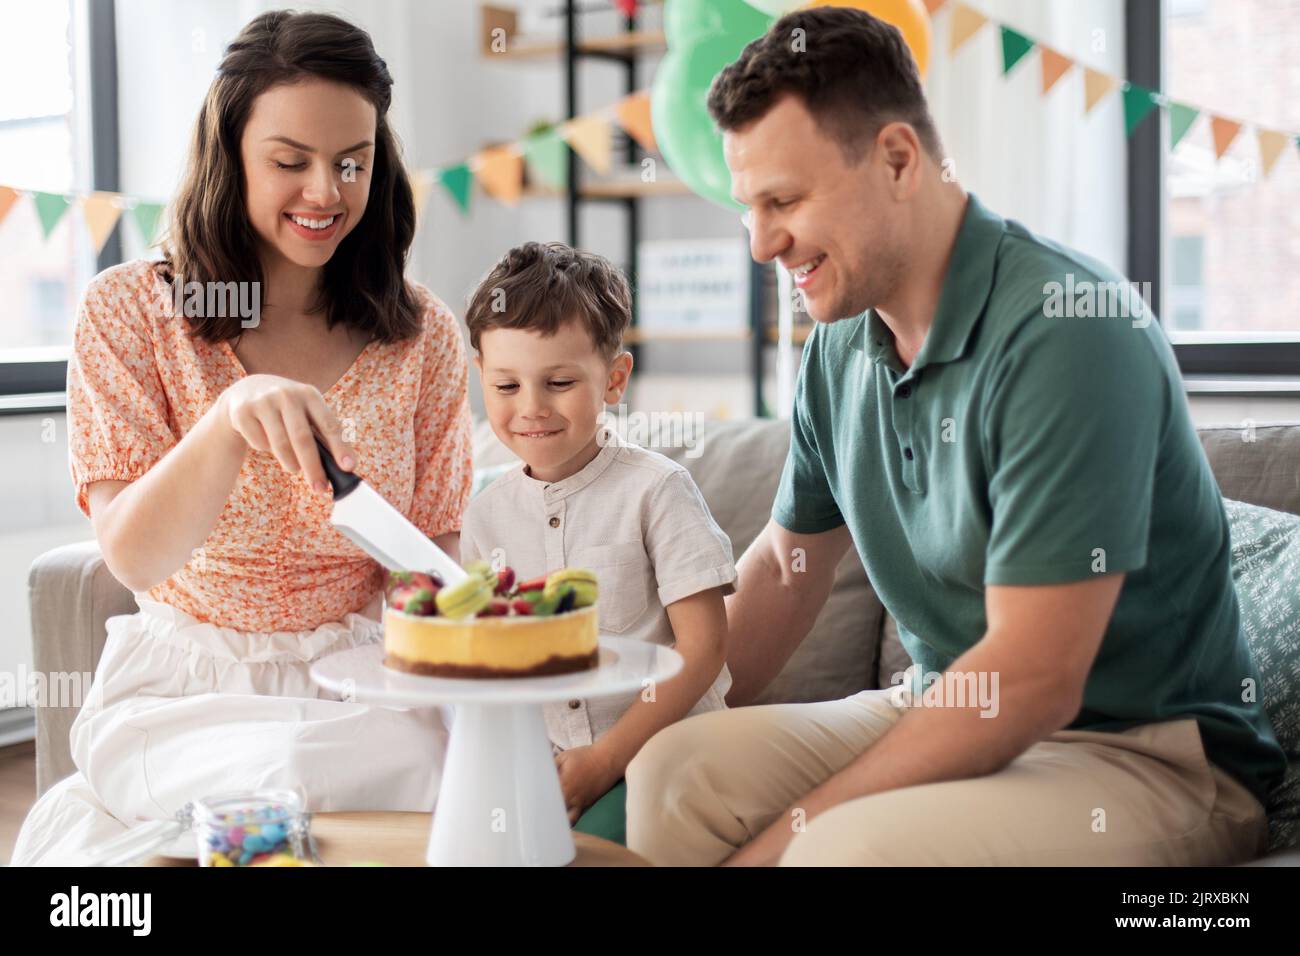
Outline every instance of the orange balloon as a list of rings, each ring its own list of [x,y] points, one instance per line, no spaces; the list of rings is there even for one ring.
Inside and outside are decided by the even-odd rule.
[[[860,9],[898,28],[917,65],[920,76],[924,79],[927,69],[932,36],[929,14],[922,0],[819,0],[806,5],[804,9],[827,6]]]

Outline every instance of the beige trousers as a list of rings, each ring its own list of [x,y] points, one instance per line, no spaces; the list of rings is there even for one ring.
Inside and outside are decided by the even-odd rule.
[[[1173,866],[1224,865],[1245,861],[1262,853],[1268,840],[1264,809],[1248,789],[1206,759],[1196,721],[1188,718],[1139,726],[1123,732],[1058,731],[1033,746],[999,772],[980,777],[911,787],[848,801],[805,822],[782,857],[781,865],[982,866],[1132,865]],[[800,798],[872,746],[902,715],[885,690],[867,691],[833,702],[756,706],[699,715],[669,727],[650,740],[627,769],[627,847],[659,865],[716,865],[787,813]]]

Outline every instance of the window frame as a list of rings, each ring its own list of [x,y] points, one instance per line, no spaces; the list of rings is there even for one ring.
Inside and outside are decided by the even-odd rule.
[[[1164,228],[1167,199],[1165,159],[1167,148],[1166,125],[1158,110],[1154,122],[1143,122],[1128,140],[1128,200],[1127,251],[1129,279],[1150,284],[1153,312],[1162,318],[1169,269],[1164,254]],[[1172,343],[1174,352],[1183,375],[1290,376],[1300,374],[1300,341],[1259,337],[1246,338],[1239,335],[1205,333],[1201,341]],[[1165,22],[1170,0],[1125,0],[1125,75],[1131,82],[1156,90],[1165,90]]]
[[[92,189],[118,192],[120,187],[115,0],[74,0],[74,31],[79,16],[84,17],[89,98],[85,104],[89,114]],[[14,349],[0,352],[0,415],[64,410],[68,362],[66,358],[48,358],[43,355],[48,349]],[[120,225],[109,236],[97,258],[96,267],[100,271],[122,260]]]

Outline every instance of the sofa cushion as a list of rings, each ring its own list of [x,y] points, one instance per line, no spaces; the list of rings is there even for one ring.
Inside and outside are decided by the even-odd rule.
[[[1238,425],[1211,425],[1198,428],[1198,434],[1224,498],[1300,515],[1300,424],[1284,424],[1256,425],[1247,420]]]
[[[789,444],[789,422],[769,419],[705,420],[690,413],[661,413],[637,419],[609,420],[627,438],[686,466],[700,489],[714,519],[731,540],[733,555],[737,561],[770,519],[771,507]],[[837,699],[875,686],[882,609],[852,548],[838,566],[832,593],[809,634],[776,678],[753,703],[806,702]],[[474,456],[477,486],[493,477],[503,465],[518,461],[496,437],[487,421],[480,421],[474,429]]]
[[[1261,677],[1260,698],[1289,761],[1287,774],[1268,796],[1266,807],[1269,818],[1270,850],[1300,843],[1300,517],[1230,500],[1225,501],[1232,542],[1232,572],[1241,603],[1243,631]]]

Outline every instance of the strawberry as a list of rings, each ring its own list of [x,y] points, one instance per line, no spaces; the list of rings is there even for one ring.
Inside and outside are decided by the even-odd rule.
[[[436,594],[444,584],[438,575],[409,571],[389,571],[386,594],[391,596],[394,589],[401,585],[411,585],[427,589]]]
[[[488,610],[491,616],[505,616],[509,614],[510,606],[509,601],[501,597],[496,597],[491,600]]]
[[[516,577],[515,571],[509,566],[502,568],[498,573],[498,578],[495,593],[499,595],[508,595],[515,583]]]
[[[527,592],[543,590],[545,586],[547,575],[542,576],[526,581],[519,582],[517,586],[517,590],[520,594]]]
[[[510,608],[512,612],[518,615],[533,615],[533,603],[525,599],[517,598],[510,602]]]
[[[400,584],[393,589],[388,598],[389,604],[395,609],[411,614],[423,616],[436,616],[435,592],[426,587],[422,587],[412,584]]]

